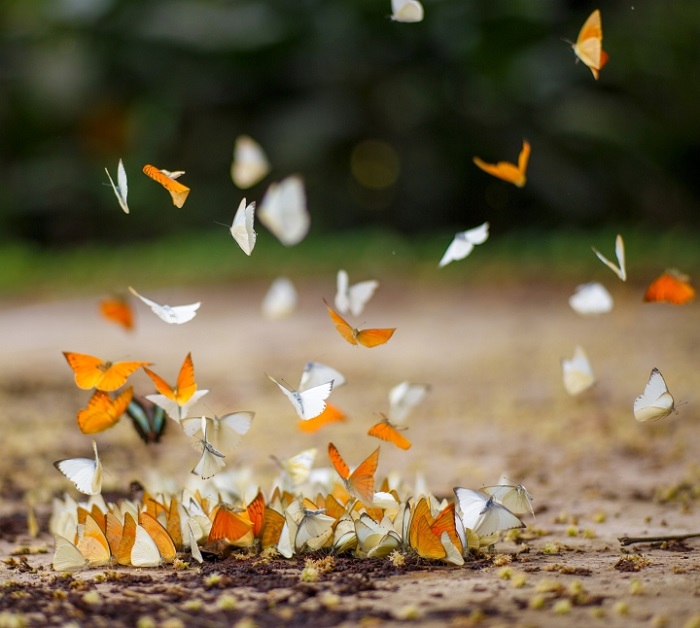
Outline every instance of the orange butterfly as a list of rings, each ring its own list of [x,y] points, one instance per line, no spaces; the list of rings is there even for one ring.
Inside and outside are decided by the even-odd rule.
[[[133,388],[129,387],[112,400],[109,394],[101,390],[96,390],[88,402],[87,407],[80,410],[77,415],[77,420],[80,430],[86,434],[91,434],[100,432],[111,427],[117,423],[121,416],[125,411],[131,400],[133,395]]]
[[[345,421],[347,417],[343,411],[337,407],[327,402],[325,410],[319,415],[308,420],[299,420],[297,423],[298,428],[302,431],[308,433],[313,433],[326,425],[334,422]]]
[[[397,426],[391,423],[388,417],[384,414],[380,413],[382,420],[370,428],[367,434],[392,443],[403,450],[409,449],[412,445],[412,443],[402,435]]]
[[[105,319],[120,325],[128,331],[132,331],[134,326],[134,315],[132,307],[126,297],[122,296],[113,296],[101,300],[99,304],[100,312]]]
[[[77,386],[83,389],[95,388],[104,391],[113,391],[124,385],[129,376],[142,366],[149,366],[151,362],[134,361],[114,362],[105,362],[98,358],[89,355],[70,352],[63,352],[69,366],[73,369]]]
[[[236,512],[222,503],[218,507],[208,538],[208,542],[225,539],[232,544],[243,544],[248,545],[251,540],[253,525],[246,513],[240,512]]]
[[[159,393],[180,406],[185,405],[191,398],[197,390],[197,386],[195,382],[194,369],[191,353],[188,353],[182,364],[177,380],[176,386],[172,387],[162,378],[151,370],[144,367],[144,370],[151,379]]]
[[[374,477],[378,464],[378,460],[380,448],[378,448],[371,454],[351,473],[349,468],[333,443],[329,443],[328,449],[329,457],[336,471],[341,478],[348,493],[359,500],[366,505],[372,503],[374,496]]]
[[[131,565],[131,551],[135,543],[136,529],[136,521],[128,511],[124,515],[124,520],[121,538],[119,544],[114,550],[114,555],[117,563],[121,565]]]
[[[490,164],[485,162],[478,157],[473,158],[474,163],[481,169],[489,174],[506,181],[512,183],[518,187],[523,188],[526,182],[526,171],[531,150],[529,142],[523,139],[523,146],[519,155],[517,166],[511,163],[502,161],[495,164]]]
[[[689,282],[689,277],[675,270],[672,269],[667,271],[659,277],[648,287],[644,296],[644,302],[666,302],[679,305],[689,302],[695,297],[695,291]]]
[[[328,310],[330,316],[341,336],[352,345],[361,345],[370,348],[386,343],[392,336],[397,328],[371,329],[359,330],[352,327],[336,312],[332,309],[324,299],[324,302]]]
[[[139,523],[148,533],[155,543],[162,558],[164,563],[172,563],[176,555],[177,550],[171,537],[163,525],[157,519],[147,512],[141,512],[139,515]]]
[[[591,71],[596,81],[599,75],[599,71],[608,61],[608,55],[602,48],[602,27],[600,11],[597,9],[593,11],[584,24],[579,33],[576,43],[571,45],[576,55]]]
[[[143,167],[143,172],[149,177],[162,185],[171,195],[173,203],[176,207],[181,208],[184,204],[191,189],[175,180],[183,175],[185,171],[178,171],[172,172],[165,170],[159,169],[154,166],[148,164]]]
[[[87,515],[82,535],[79,539],[77,545],[78,549],[88,562],[89,566],[99,566],[108,563],[111,557],[111,553],[109,544],[104,532],[92,515]]]
[[[265,501],[262,492],[260,489],[256,497],[247,505],[246,512],[253,526],[253,534],[255,538],[258,538],[261,534],[264,523]]]
[[[269,507],[265,507],[264,514],[264,522],[260,539],[260,546],[263,550],[268,547],[276,547],[279,543],[281,534],[286,522],[285,516]]]

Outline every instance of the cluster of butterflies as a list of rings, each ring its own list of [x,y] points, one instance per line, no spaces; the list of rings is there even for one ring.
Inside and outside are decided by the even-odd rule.
[[[271,551],[288,558],[308,552],[352,553],[361,558],[382,558],[394,552],[414,552],[422,558],[461,565],[470,552],[494,543],[502,531],[526,527],[518,515],[534,513],[531,496],[522,485],[513,485],[504,477],[501,484],[480,489],[454,488],[456,502],[438,500],[417,484],[412,498],[396,477],[384,480],[379,491],[374,492],[379,447],[352,471],[331,442],[328,447],[329,458],[337,475],[335,480],[330,469],[312,469],[317,451],[311,448],[285,461],[277,461],[282,471],[267,501],[259,489],[247,487],[239,492],[230,489],[237,483],[233,477],[223,479],[215,498],[203,497],[199,491],[186,488],[179,494],[150,494],[137,484],[136,499],[107,504],[99,491],[101,467],[94,441],[95,461],[91,461],[92,477],[87,471],[77,487],[92,495],[87,502],[78,503],[69,496],[54,501],[49,528],[55,539],[54,570],[68,571],[111,564],[151,567],[173,562],[180,552],[189,552],[194,560],[202,563],[206,554],[219,557],[237,547],[252,551]],[[238,496],[247,492],[257,495],[249,503]]]
[[[385,481],[378,492],[374,491],[379,447],[352,471],[331,442],[327,450],[335,475],[313,476],[316,450],[307,450],[286,461],[276,460],[283,476],[266,502],[258,488],[236,494],[221,489],[216,500],[185,489],[180,496],[143,494],[140,500],[108,505],[101,496],[102,466],[94,440],[94,458],[73,458],[57,461],[54,466],[91,500],[81,505],[69,498],[56,501],[50,528],[56,538],[55,569],[66,570],[109,563],[143,566],[172,562],[180,551],[188,548],[195,560],[202,561],[202,550],[224,545],[260,549],[273,547],[283,556],[322,549],[338,552],[354,551],[359,556],[384,556],[395,550],[413,550],[423,557],[461,565],[469,550],[494,542],[501,531],[525,526],[518,514],[533,513],[531,497],[524,487],[507,482],[480,490],[455,488],[456,504],[437,500],[425,490],[408,493]],[[191,352],[185,357],[174,386],[149,368],[153,363],[142,361],[111,362],[86,354],[64,352],[79,388],[94,391],[76,417],[81,432],[92,435],[112,427],[126,414],[145,443],[158,442],[172,419],[189,438],[200,456],[191,472],[202,480],[222,478],[227,459],[251,427],[256,413],[247,410],[211,417],[192,414],[192,406],[209,391],[197,388]],[[286,246],[295,246],[305,238],[310,226],[303,179],[295,174],[269,185],[256,212],[256,203],[242,199],[228,231],[245,254],[251,256],[256,245],[255,216]],[[345,420],[345,412],[328,401],[334,389],[347,383],[344,376],[331,366],[309,361],[296,388],[271,375],[266,375],[292,403],[302,431],[313,432],[330,423]],[[389,342],[396,328],[355,328],[344,316],[359,317],[380,284],[374,280],[351,284],[346,270],[338,270],[334,307],[324,300],[328,315],[341,337],[352,345],[374,348]],[[403,382],[389,390],[389,410],[367,433],[406,451],[412,445],[404,433],[407,416],[429,391],[426,384]],[[230,175],[237,188],[247,189],[262,181],[272,168],[261,146],[248,136],[237,137]],[[654,368],[643,394],[634,402],[634,414],[638,421],[655,421],[671,413],[676,406],[660,372]],[[590,14],[572,48],[596,79],[608,58],[603,49],[600,11]],[[648,287],[644,300],[684,304],[695,297],[688,279],[676,271],[667,271]],[[581,285],[568,302],[580,315],[596,315],[611,311],[613,299],[601,283]],[[466,257],[489,238],[489,222],[457,233],[439,261],[439,268]],[[584,350],[577,346],[573,359],[561,361],[565,388],[571,395],[581,394],[596,381]],[[289,279],[281,277],[274,281],[262,304],[263,314],[271,319],[286,316],[295,308],[298,296]],[[525,139],[516,163],[473,161],[481,170],[518,187],[524,187],[531,146]],[[147,298],[130,286],[128,291],[167,324],[186,324],[198,314],[201,302],[170,306]],[[171,172],[147,164],[142,171],[168,191],[176,208],[183,207],[191,190],[179,181],[184,171]],[[129,295],[102,300],[102,315],[128,329],[134,327],[134,312]],[[423,6],[416,0],[392,0],[392,19],[403,23],[423,20]],[[120,208],[129,214],[127,172],[119,159],[116,184],[105,168]],[[623,238],[617,236],[615,264],[594,248],[594,253],[624,282],[627,278]],[[140,396],[126,382],[141,368],[153,383],[156,392]],[[236,495],[252,495],[258,494],[249,504]]]

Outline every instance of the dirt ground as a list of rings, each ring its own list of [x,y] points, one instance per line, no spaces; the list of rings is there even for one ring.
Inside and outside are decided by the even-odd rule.
[[[97,297],[68,301],[5,301],[0,312],[0,404],[4,438],[0,466],[0,626],[23,625],[304,626],[396,625],[408,621],[427,626],[700,626],[700,539],[621,547],[617,537],[700,534],[700,442],[697,393],[700,389],[698,303],[682,307],[642,304],[640,287],[601,275],[616,301],[612,313],[595,318],[580,318],[566,303],[574,285],[508,283],[490,287],[461,280],[432,287],[426,280],[385,282],[360,318],[369,325],[399,328],[389,344],[370,350],[350,346],[334,331],[320,298],[333,299],[333,279],[302,284],[300,308],[288,319],[271,323],[258,314],[266,285],[256,284],[156,291],[147,295],[171,304],[203,300],[198,317],[184,326],[169,326],[139,307],[136,331],[130,335],[98,318]],[[524,517],[528,526],[520,543],[498,542],[494,553],[456,568],[408,558],[404,566],[341,557],[316,583],[301,580],[304,560],[262,562],[253,558],[213,560],[187,570],[102,568],[66,576],[50,570],[53,542],[46,530],[51,498],[71,488],[52,465],[54,459],[90,455],[90,438],[79,433],[74,416],[90,395],[75,388],[63,350],[88,353],[108,359],[145,359],[167,380],[173,380],[186,353],[192,351],[200,388],[211,389],[198,408],[217,415],[237,409],[254,409],[257,415],[232,467],[250,467],[254,483],[266,488],[277,470],[268,456],[288,457],[309,446],[319,447],[318,466],[326,465],[326,445],[333,440],[351,464],[357,464],[380,443],[365,434],[379,412],[387,410],[387,389],[404,379],[431,384],[430,397],[410,415],[408,435],[414,444],[407,453],[382,443],[378,477],[395,471],[410,482],[420,472],[436,496],[451,496],[454,485],[475,488],[496,483],[502,472],[525,485],[535,499],[536,518]],[[161,444],[147,448],[124,421],[97,437],[105,468],[104,493],[125,493],[131,480],[184,487],[198,456],[172,422]],[[310,435],[298,432],[292,408],[264,372],[296,384],[307,360],[326,362],[345,374],[349,384],[333,392],[332,401],[348,412],[350,419]],[[654,425],[635,422],[631,404],[643,389],[652,367],[660,368],[678,405],[678,412]],[[577,399],[567,396],[561,381],[560,358],[570,357],[577,343],[585,347],[599,381]],[[43,530],[37,539],[26,532],[26,501],[34,503]],[[138,393],[152,392],[144,373],[132,378]]]

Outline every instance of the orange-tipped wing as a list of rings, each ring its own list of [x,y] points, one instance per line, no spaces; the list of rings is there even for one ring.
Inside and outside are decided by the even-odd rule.
[[[134,314],[130,302],[124,297],[116,296],[103,299],[99,304],[100,312],[104,318],[121,326],[127,330],[132,332],[134,325]]]
[[[409,541],[411,546],[421,557],[434,560],[438,560],[446,556],[446,552],[438,536],[433,533],[426,517],[422,515],[417,520],[414,516],[409,533]]]
[[[526,180],[526,172],[531,150],[529,143],[525,139],[518,160],[518,165],[508,162],[502,161],[495,164],[486,163],[478,157],[473,158],[474,163],[481,169],[491,175],[513,184],[519,187],[524,187]]]
[[[347,480],[350,474],[350,470],[337,449],[333,443],[329,443],[328,450],[329,457],[334,468],[339,475],[343,480]]]
[[[286,522],[284,515],[266,506],[264,513],[264,522],[261,534],[260,545],[262,549],[269,547],[276,547],[279,542],[282,530]]]
[[[100,390],[96,390],[88,402],[87,407],[79,411],[77,415],[77,420],[80,430],[86,434],[91,434],[100,432],[111,427],[117,423],[121,416],[125,411],[133,396],[133,388],[129,387],[113,399],[105,392]]]
[[[105,564],[111,559],[111,552],[108,540],[102,528],[91,515],[87,515],[83,535],[79,540],[77,546],[81,553],[91,566],[97,566]]]
[[[239,540],[252,530],[252,523],[237,513],[222,505],[218,509],[211,528],[208,539],[209,542],[226,539],[230,542],[234,542]]]
[[[94,388],[104,391],[113,391],[125,384],[129,376],[139,368],[150,365],[150,362],[133,361],[115,362],[106,362],[94,356],[70,352],[63,352],[68,363],[74,372],[77,386],[83,389],[90,389]]]
[[[356,345],[360,344],[368,348],[370,348],[384,344],[391,338],[396,329],[392,328],[371,329],[359,330],[354,328],[334,310],[328,304],[324,298],[324,303],[327,308],[332,321],[335,325],[337,330],[344,339],[351,344]]]
[[[247,508],[247,514],[252,524],[253,535],[256,539],[260,536],[264,524],[265,502],[262,491],[259,491],[255,498],[250,503]]]
[[[591,71],[597,81],[599,74],[599,70],[605,65],[608,60],[608,55],[602,50],[602,24],[600,11],[597,9],[590,14],[580,31],[576,43],[571,45],[576,55]]]
[[[687,277],[675,271],[667,271],[650,284],[646,291],[644,298],[644,302],[666,302],[678,305],[684,304],[692,300],[695,296],[695,290],[690,284]]]
[[[388,418],[382,415],[383,419],[368,430],[368,435],[373,436],[385,441],[390,442],[401,449],[406,450],[410,448],[412,444],[409,440],[405,438],[397,428],[389,422]]]
[[[123,525],[117,516],[110,512],[105,514],[105,535],[108,541],[112,554],[116,553],[116,549],[119,545],[123,534]]]
[[[136,522],[130,513],[126,512],[124,516],[124,521],[122,537],[118,546],[114,551],[114,553],[117,563],[121,565],[131,565],[131,551],[135,542],[136,528]]]
[[[350,494],[358,498],[364,505],[371,504],[374,498],[374,475],[378,465],[379,447],[374,452],[367,457],[350,475],[345,481],[346,488]]]
[[[141,512],[139,516],[139,523],[146,530],[157,546],[164,563],[172,563],[176,555],[177,550],[173,541],[166,529],[159,521],[147,512]]]
[[[435,536],[439,539],[443,532],[447,532],[448,535],[453,544],[458,548],[463,547],[456,530],[455,519],[455,505],[451,502],[437,516],[430,526],[431,530]]]
[[[297,423],[298,428],[302,431],[308,433],[314,433],[324,426],[334,422],[346,421],[346,414],[339,408],[327,402],[325,410],[318,416],[308,420],[299,420]]]
[[[151,370],[147,368],[143,368],[153,382],[158,392],[181,406],[188,402],[197,389],[197,386],[195,382],[194,369],[191,353],[188,353],[181,367],[176,384],[173,388],[161,377]]]
[[[143,167],[143,173],[160,184],[171,194],[173,204],[180,209],[184,204],[191,189],[180,183],[164,171],[159,169],[154,166],[148,164]]]

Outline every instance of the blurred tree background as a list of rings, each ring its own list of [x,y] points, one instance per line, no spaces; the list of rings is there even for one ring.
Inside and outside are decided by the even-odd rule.
[[[700,188],[700,4],[695,0],[667,3],[639,1],[593,3],[558,0],[424,0],[425,20],[417,25],[391,22],[388,0],[6,0],[0,8],[2,61],[0,222],[3,237],[54,246],[93,241],[121,242],[204,228],[230,220],[242,196],[259,201],[268,183],[295,172],[305,177],[314,232],[380,225],[406,233],[469,228],[487,219],[501,231],[526,225],[544,228],[591,227],[606,223],[664,229],[698,227]],[[263,146],[273,166],[272,176],[245,193],[236,189],[228,176],[234,140],[238,134],[249,134]],[[605,48],[611,56],[597,83],[563,39],[573,40],[594,8],[601,8]],[[524,136],[533,146],[526,188],[521,190],[486,175],[471,163],[475,154],[487,161],[516,161]],[[183,210],[174,209],[166,192],[140,172],[144,163],[187,172],[182,181],[193,189]],[[103,170],[106,165],[116,180],[117,159],[123,158],[129,177],[130,216],[121,213]],[[374,186],[364,185],[353,176],[353,162],[379,173]]]

